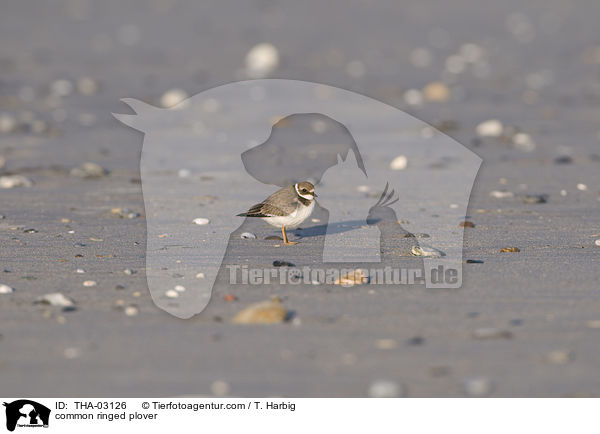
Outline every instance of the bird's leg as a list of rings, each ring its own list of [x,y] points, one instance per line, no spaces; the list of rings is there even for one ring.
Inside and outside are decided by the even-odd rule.
[[[296,242],[288,241],[286,232],[285,227],[282,226],[282,230],[283,240],[285,245],[294,245],[298,243]]]

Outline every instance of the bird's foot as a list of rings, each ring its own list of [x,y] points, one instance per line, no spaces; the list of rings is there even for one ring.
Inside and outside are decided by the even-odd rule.
[[[285,240],[284,245],[294,245],[298,244],[298,242],[290,241],[286,241]]]

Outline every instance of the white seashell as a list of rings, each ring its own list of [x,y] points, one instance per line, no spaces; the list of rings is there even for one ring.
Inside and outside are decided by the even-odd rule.
[[[24,176],[20,175],[8,175],[6,176],[0,176],[0,188],[5,189],[9,189],[17,187],[30,187],[34,184],[30,179]]]
[[[14,288],[4,284],[0,284],[0,294],[10,294],[15,292]]]
[[[395,158],[394,158],[390,164],[390,168],[393,170],[405,170],[408,165],[408,160],[406,156],[402,155],[399,156]]]
[[[174,288],[175,291],[179,292],[183,292],[187,289],[184,286],[180,285],[176,285]]]
[[[124,310],[125,315],[130,316],[135,316],[139,313],[139,309],[134,305],[129,305],[131,306],[127,306]]]
[[[9,133],[15,130],[17,126],[17,122],[15,118],[11,114],[7,113],[0,113],[0,133]]]
[[[166,291],[165,295],[169,298],[175,298],[179,297],[179,291],[178,293],[175,289]]]
[[[71,307],[75,305],[74,301],[68,297],[67,297],[61,293],[50,293],[36,299],[34,303],[43,304],[48,304],[54,306],[67,307]]]
[[[160,100],[161,106],[165,108],[170,108],[177,105],[177,108],[183,108],[188,105],[186,100],[190,97],[184,90],[180,89],[171,89],[163,94]],[[186,101],[184,104],[179,104],[183,102]]]
[[[250,78],[262,78],[268,75],[276,69],[279,65],[279,54],[277,49],[274,45],[267,43],[256,44],[247,54],[245,59],[246,73]]]
[[[396,398],[404,396],[404,391],[402,385],[394,381],[384,380],[379,380],[371,383],[368,392],[368,396],[372,398]]]
[[[588,186],[586,184],[580,183],[578,184],[577,185],[577,189],[581,191],[586,191],[588,190]]]
[[[495,191],[490,192],[490,196],[499,199],[512,198],[514,197],[514,193],[506,191],[499,191],[495,190]]]
[[[256,239],[256,235],[252,233],[248,232],[245,232],[240,235],[240,237],[243,239]]]
[[[210,223],[210,220],[206,218],[197,218],[193,220],[193,224],[194,223],[198,225],[206,225]]]
[[[86,280],[88,281],[84,281],[83,284],[84,287],[92,287],[97,286],[97,282],[92,280]]]
[[[534,150],[536,146],[535,142],[532,139],[528,134],[524,133],[518,133],[513,136],[513,143],[514,147],[522,151],[526,152],[530,152]]]
[[[502,135],[504,128],[503,124],[497,119],[492,119],[479,123],[476,128],[476,132],[479,136],[484,137],[499,137]]]

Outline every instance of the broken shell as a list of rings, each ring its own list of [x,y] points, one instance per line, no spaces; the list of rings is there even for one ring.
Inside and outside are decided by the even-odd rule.
[[[233,318],[232,322],[238,324],[267,324],[282,323],[287,319],[288,313],[278,298],[272,298],[274,299],[252,304],[242,310]]]
[[[360,284],[367,283],[369,279],[362,269],[357,269],[347,273],[342,274],[334,283],[336,285],[340,285],[344,287],[349,287]]]
[[[438,258],[446,255],[441,251],[431,247],[423,246],[413,246],[411,249],[411,253],[415,256],[429,257],[434,258]]]

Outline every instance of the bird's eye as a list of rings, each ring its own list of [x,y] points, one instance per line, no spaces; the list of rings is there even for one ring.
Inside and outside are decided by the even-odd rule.
[[[306,189],[302,189],[302,193],[307,193],[308,191]]]

